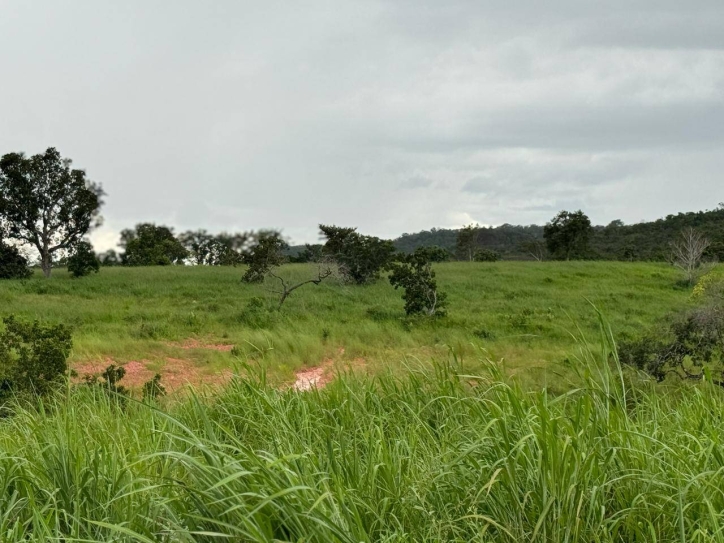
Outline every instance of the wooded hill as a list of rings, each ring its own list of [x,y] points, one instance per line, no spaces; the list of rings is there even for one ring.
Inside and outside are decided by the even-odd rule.
[[[710,257],[715,257],[724,262],[724,206],[720,205],[717,209],[697,212],[680,213],[653,221],[627,225],[618,219],[605,226],[594,226],[590,241],[590,259],[616,260],[644,260],[661,261],[666,260],[670,251],[668,246],[685,227],[693,227],[706,236],[711,243],[708,253]],[[498,252],[503,259],[534,259],[527,247],[531,241],[543,241],[543,226],[533,225],[524,226],[505,224],[497,227],[481,227],[478,238],[478,247]],[[411,252],[420,247],[438,245],[455,255],[458,229],[434,229],[410,234],[406,233],[392,241],[399,252]]]

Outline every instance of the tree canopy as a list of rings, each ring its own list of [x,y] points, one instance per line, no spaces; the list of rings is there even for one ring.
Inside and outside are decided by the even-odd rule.
[[[0,158],[0,226],[9,238],[34,247],[39,252],[41,268],[46,277],[50,276],[54,256],[59,252],[69,250],[85,236],[92,227],[100,223],[99,211],[102,204],[103,191],[101,186],[88,180],[85,171],[71,168],[72,160],[62,157],[55,148],[48,148],[44,153],[27,157],[22,153],[8,153]]]
[[[121,245],[125,250],[121,257],[123,264],[131,266],[146,266],[183,264],[184,259],[188,257],[188,251],[174,235],[172,228],[150,223],[140,223],[133,229],[126,229],[121,232]]]
[[[333,260],[338,266],[340,275],[347,281],[358,284],[363,284],[378,279],[381,271],[390,261],[395,250],[392,242],[371,236],[362,235],[356,232],[356,228],[342,227],[331,225],[319,225],[321,233],[327,240],[322,249],[323,254]]]
[[[558,213],[544,228],[544,236],[548,250],[555,258],[567,260],[589,256],[589,242],[592,232],[592,227],[589,218],[581,210],[570,212],[564,210]]]

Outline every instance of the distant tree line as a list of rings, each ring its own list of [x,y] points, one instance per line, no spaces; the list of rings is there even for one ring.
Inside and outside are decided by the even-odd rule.
[[[433,229],[412,234],[405,234],[392,241],[395,249],[403,253],[411,253],[419,247],[437,247],[448,252],[451,258],[462,260],[475,260],[475,253],[480,250],[490,251],[497,254],[500,259],[514,260],[575,259],[636,261],[669,261],[671,256],[671,246],[685,229],[692,228],[710,240],[705,257],[724,261],[724,205],[720,204],[715,210],[681,213],[653,221],[627,225],[618,219],[605,226],[586,225],[587,217],[580,211],[563,211],[549,222],[549,237],[558,238],[551,249],[546,238],[546,226],[533,225],[521,226],[506,224],[495,227],[469,225],[459,229]],[[561,227],[571,222],[577,226],[590,226],[579,231],[573,238],[573,244],[568,246],[565,238],[571,234],[571,229],[561,235]]]

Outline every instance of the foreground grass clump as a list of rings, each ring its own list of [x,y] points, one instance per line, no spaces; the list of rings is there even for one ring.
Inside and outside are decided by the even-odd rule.
[[[149,405],[129,403],[123,411],[108,396],[84,387],[37,409],[24,408],[0,424],[0,538],[4,541],[306,541],[323,542],[410,541],[683,542],[724,541],[724,394],[716,387],[683,388],[667,392],[662,389],[626,386],[622,374],[608,369],[608,354],[583,353],[584,387],[553,399],[544,392],[528,393],[504,382],[493,364],[484,375],[470,376],[458,362],[398,377],[388,374],[369,380],[342,377],[323,390],[306,393],[269,389],[259,380],[236,380],[217,398],[192,397],[165,412]]]

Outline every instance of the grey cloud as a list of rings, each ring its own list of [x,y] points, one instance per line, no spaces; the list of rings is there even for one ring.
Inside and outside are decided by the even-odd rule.
[[[113,4],[76,0],[65,3],[5,0],[0,21],[0,48],[15,52],[0,58],[0,153],[18,150],[34,153],[54,144],[107,189],[106,226],[93,239],[106,247],[117,231],[140,221],[168,222],[178,230],[203,227],[212,230],[280,227],[296,242],[318,241],[318,222],[349,224],[376,235],[391,236],[433,226],[456,226],[474,220],[487,224],[544,222],[562,205],[584,207],[596,221],[652,219],[675,211],[711,207],[723,199],[720,173],[724,167],[724,32],[724,4],[719,0],[630,0],[478,1],[472,0],[318,1],[303,5],[285,2],[246,3],[237,1],[150,3],[134,0]]]

